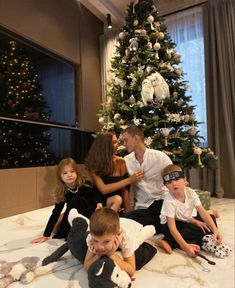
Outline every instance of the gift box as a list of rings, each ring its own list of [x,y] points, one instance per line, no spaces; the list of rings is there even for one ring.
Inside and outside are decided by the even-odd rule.
[[[203,207],[207,210],[211,209],[210,208],[211,202],[210,198],[211,194],[209,191],[205,191],[196,189],[194,189],[197,194],[198,194],[201,201]]]

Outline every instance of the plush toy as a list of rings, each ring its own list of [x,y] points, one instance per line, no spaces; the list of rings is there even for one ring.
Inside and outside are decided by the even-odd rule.
[[[0,262],[0,288],[4,288],[16,281],[20,281],[23,284],[27,284],[33,281],[34,278],[41,275],[46,274],[52,271],[52,266],[48,265],[49,266],[42,267],[40,262],[40,258],[32,256],[33,257],[25,257],[18,261],[13,262],[9,262],[2,260]]]
[[[154,89],[152,83],[150,79],[147,78],[143,80],[142,85],[141,95],[144,106],[145,105],[149,104],[153,102]]]
[[[138,40],[137,38],[131,38],[129,41],[130,44],[128,48],[129,48],[130,51],[134,51],[138,50],[139,45]]]
[[[67,242],[66,242],[56,250],[49,256],[43,259],[42,264],[42,265],[46,265],[52,262],[55,262],[69,250],[74,257],[79,260],[79,262],[83,264],[86,255],[87,249],[86,239],[89,232],[87,231],[88,227],[87,221],[82,218],[78,217],[74,219],[73,219],[71,228],[67,238]]]
[[[125,271],[121,271],[119,267],[108,257],[103,257],[95,261],[88,270],[88,280],[90,287],[95,288],[109,288],[118,287],[123,288],[130,287],[131,283],[131,279]],[[84,263],[85,255],[86,257],[87,247],[86,240],[88,233],[88,224],[85,218],[77,217],[72,220],[72,225],[69,233],[67,238],[67,242],[62,245],[49,256],[42,260],[42,264],[46,265],[59,259],[63,254],[69,250],[74,257],[79,260],[80,263]],[[98,271],[95,275],[93,271]],[[103,267],[101,271],[99,267]]]
[[[91,265],[88,271],[88,273],[89,287],[94,288],[113,288],[117,287],[122,288],[127,288],[131,287],[131,280],[127,273],[126,272],[121,270],[110,258],[106,256],[103,256],[100,258]]]
[[[211,253],[215,255],[216,257],[223,258],[226,256],[230,255],[229,254],[232,250],[230,246],[228,244],[222,243],[218,245],[216,245],[216,240],[214,239],[214,235],[208,234],[202,238],[202,248],[203,250]]]
[[[165,80],[161,75],[160,73],[156,72],[150,75],[145,79],[143,80],[142,85],[141,95],[144,105],[151,103],[155,100],[159,101],[160,102],[164,99],[168,97],[169,97],[169,87]]]

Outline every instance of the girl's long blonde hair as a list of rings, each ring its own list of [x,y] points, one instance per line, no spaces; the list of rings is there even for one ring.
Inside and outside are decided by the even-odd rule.
[[[76,172],[77,176],[76,184],[79,188],[80,187],[85,184],[85,177],[79,172],[77,163],[76,163],[74,159],[70,158],[65,158],[60,161],[57,167],[56,178],[57,176],[57,186],[54,192],[54,196],[56,203],[58,203],[64,201],[65,201],[65,196],[67,192],[67,189],[65,183],[62,181],[61,176],[62,173],[65,166],[70,165],[71,165]]]

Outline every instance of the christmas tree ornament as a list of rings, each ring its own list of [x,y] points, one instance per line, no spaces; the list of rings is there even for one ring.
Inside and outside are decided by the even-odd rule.
[[[159,21],[155,22],[153,23],[155,24],[153,24],[156,31],[158,31],[160,29],[160,25],[161,25]]]
[[[164,137],[165,143],[165,147],[168,146],[168,142],[169,130],[168,128],[163,128],[162,133]]]
[[[150,147],[152,143],[152,141],[153,141],[151,137],[147,137],[147,139],[146,137],[144,142],[147,147]]]
[[[154,46],[153,47],[154,50],[156,51],[160,50],[161,46],[159,42],[155,42]]]
[[[99,119],[98,120],[101,125],[105,125],[105,121],[106,122],[104,117],[99,117]]]
[[[174,97],[172,98],[177,98],[178,94],[178,92],[174,91],[172,95]]]
[[[130,44],[128,48],[130,51],[137,51],[139,46],[138,40],[135,36],[135,38],[131,38],[129,41]]]
[[[147,43],[147,47],[150,49],[152,49],[152,43],[150,41]]]
[[[117,112],[114,116],[114,120],[119,120],[121,117],[122,116],[118,113]]]
[[[154,90],[154,95],[157,101],[161,102],[164,99],[170,96],[169,89],[169,87],[167,83],[163,77],[162,77],[160,73],[156,72],[148,76],[151,80]]]
[[[181,67],[177,67],[179,68],[175,68],[174,72],[178,75],[180,76],[181,74],[182,76],[183,70]]]
[[[198,157],[198,166],[202,168],[204,167],[203,162],[202,164],[201,159],[202,149],[199,147],[195,146],[193,149],[194,155],[195,153]]]
[[[147,78],[143,80],[142,84],[141,95],[144,106],[145,105],[149,104],[147,103],[152,103],[153,100],[154,90],[152,83],[150,79]]]
[[[184,101],[181,97],[179,100],[178,98],[177,105],[180,106],[184,103]]]
[[[141,124],[141,120],[135,117],[134,117],[133,121],[134,125],[139,126]]]
[[[181,55],[177,53],[174,53],[173,56],[175,63],[178,64],[181,62]]]
[[[124,32],[120,32],[118,37],[119,37],[120,40],[124,40],[126,36],[126,33]]]
[[[136,102],[136,100],[134,96],[132,95],[131,95],[128,101],[129,101],[130,104],[135,104]]]
[[[136,18],[133,22],[133,26],[137,26],[139,23],[139,22]]]
[[[158,32],[158,36],[157,36],[159,40],[163,40],[165,36],[163,32]]]
[[[138,4],[139,0],[135,0],[133,3],[132,13],[135,14],[135,6]]]
[[[148,15],[147,22],[150,24],[151,30],[154,30],[153,21],[154,23],[154,18],[151,14],[149,17]]]
[[[139,31],[139,35],[142,37],[146,37],[147,35],[147,31],[144,29],[140,29]]]

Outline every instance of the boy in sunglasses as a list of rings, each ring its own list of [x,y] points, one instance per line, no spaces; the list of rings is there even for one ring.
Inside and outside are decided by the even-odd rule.
[[[158,247],[163,248],[167,253],[171,254],[173,249],[179,248],[186,252],[189,257],[196,257],[201,248],[205,240],[207,244],[209,238],[214,241],[212,246],[214,250],[209,252],[215,252],[217,247],[220,249],[222,244],[221,245],[222,238],[216,225],[215,215],[210,215],[210,211],[206,211],[203,207],[198,196],[195,191],[187,186],[187,181],[182,170],[178,165],[170,164],[163,169],[161,174],[165,185],[168,188],[169,192],[164,199],[160,217],[164,238],[156,243]],[[216,256],[220,257],[220,256],[215,253]]]

